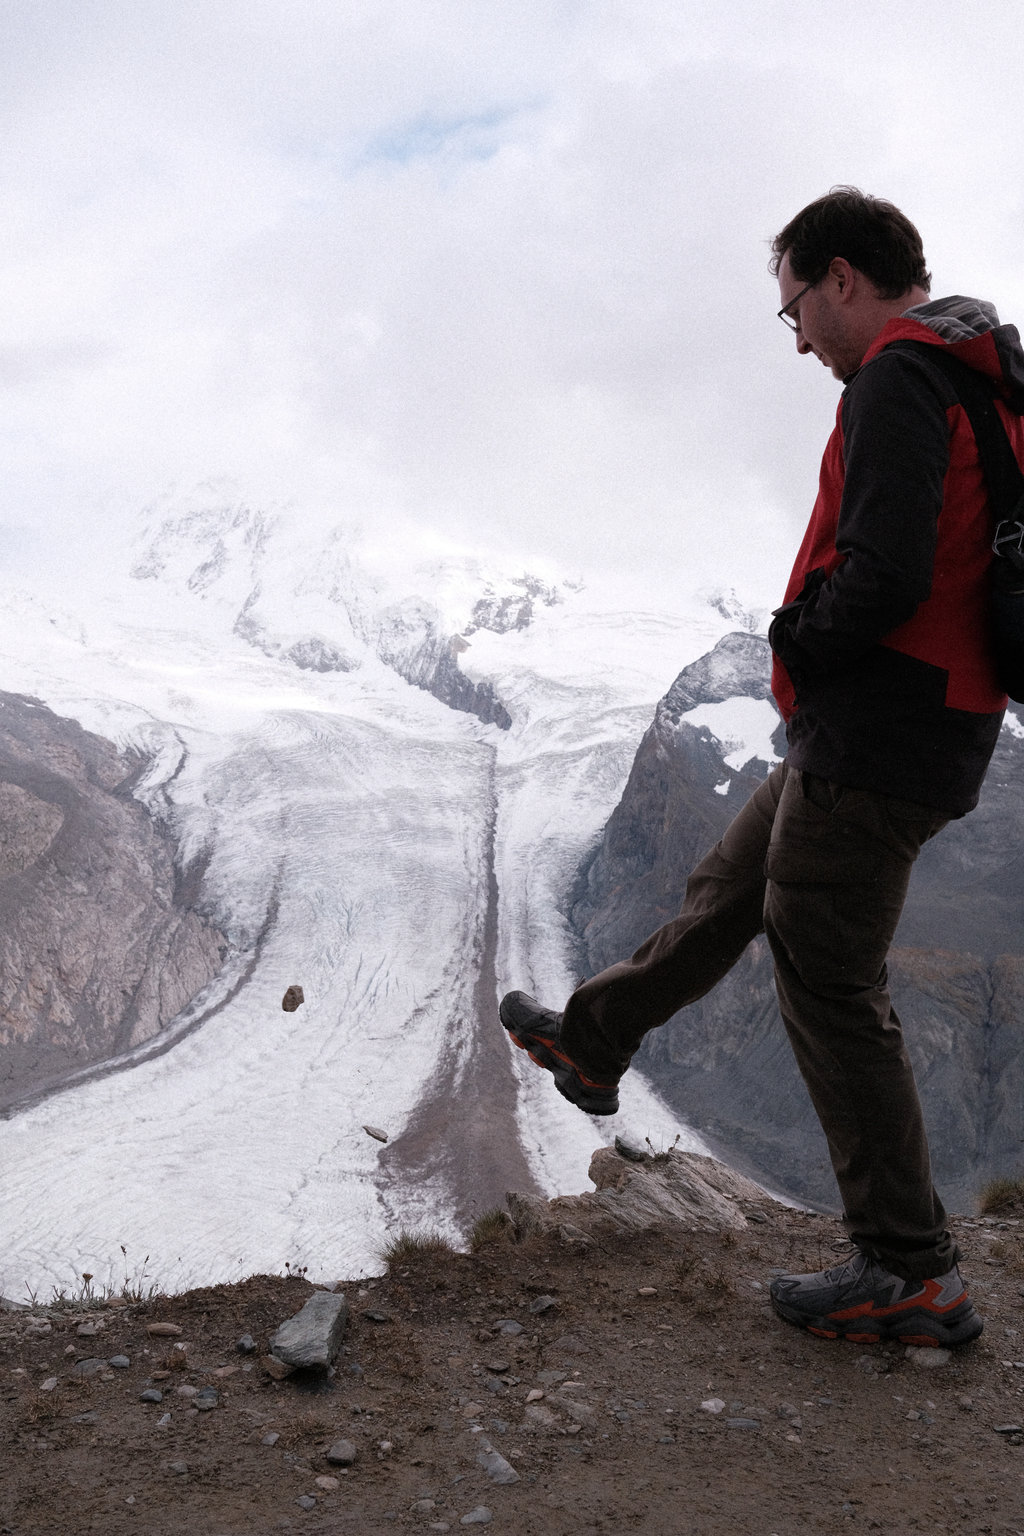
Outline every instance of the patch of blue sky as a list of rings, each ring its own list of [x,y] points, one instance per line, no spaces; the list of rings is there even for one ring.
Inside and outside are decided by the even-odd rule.
[[[507,126],[524,111],[524,105],[514,107],[496,108],[486,112],[449,117],[427,113],[376,136],[368,142],[360,158],[361,165],[384,162],[406,164],[413,160],[443,157],[467,160],[485,160],[494,156],[502,146]]]

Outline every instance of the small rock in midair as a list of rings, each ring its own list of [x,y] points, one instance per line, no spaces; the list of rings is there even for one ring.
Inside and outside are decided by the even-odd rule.
[[[304,995],[302,985],[292,984],[287,989],[282,1000],[282,1010],[289,1012],[295,1012],[304,1002]]]
[[[380,1142],[385,1143],[388,1141],[388,1133],[377,1127],[366,1124],[361,1128],[371,1137]]]
[[[140,1393],[140,1400],[144,1403],[156,1404],[162,1402],[162,1393],[157,1389],[152,1388],[144,1390]]]
[[[249,1355],[254,1354],[257,1348],[256,1343],[250,1334],[246,1333],[236,1343],[236,1351],[242,1354]]]
[[[353,1465],[357,1457],[356,1448],[352,1442],[343,1439],[332,1444],[326,1455],[327,1461],[333,1465],[346,1466]]]

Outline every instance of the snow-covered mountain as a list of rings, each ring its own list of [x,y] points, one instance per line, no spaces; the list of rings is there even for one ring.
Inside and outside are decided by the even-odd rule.
[[[566,907],[580,864],[594,849],[625,784],[638,742],[671,679],[733,629],[758,627],[728,593],[692,595],[672,614],[626,611],[551,572],[505,566],[423,543],[413,548],[292,510],[257,510],[215,490],[151,510],[130,552],[76,584],[34,578],[30,591],[6,583],[0,619],[2,683],[147,759],[134,793],[174,833],[182,862],[205,869],[200,904],[230,948],[224,969],[159,1036],[1,1123],[0,1292],[69,1284],[80,1272],[120,1279],[122,1258],[173,1289],[295,1263],[317,1278],[375,1268],[384,1233],[402,1224],[461,1231],[510,1187],[582,1190],[596,1135],[700,1143],[637,1074],[628,1079],[619,1118],[587,1122],[510,1050],[496,1023],[496,997],[516,985],[558,1003],[576,978],[580,945]],[[302,983],[307,1004],[289,1015],[279,1005],[289,983]],[[364,1122],[387,1129],[386,1147],[363,1133]]]

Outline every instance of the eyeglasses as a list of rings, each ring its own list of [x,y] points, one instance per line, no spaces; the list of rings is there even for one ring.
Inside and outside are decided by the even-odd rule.
[[[778,317],[793,331],[797,333],[800,329],[799,322],[792,319],[788,313],[801,298],[821,281],[821,278],[807,284],[788,304],[778,311]]]

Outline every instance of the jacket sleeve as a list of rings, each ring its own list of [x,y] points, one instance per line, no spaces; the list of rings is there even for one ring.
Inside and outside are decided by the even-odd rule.
[[[828,579],[809,580],[800,596],[778,611],[769,633],[771,644],[799,690],[800,682],[819,679],[856,661],[907,620],[930,594],[939,515],[949,461],[949,430],[943,380],[934,381],[917,360],[884,351],[857,374],[845,393],[842,412],[844,481],[835,546],[843,560]]]

